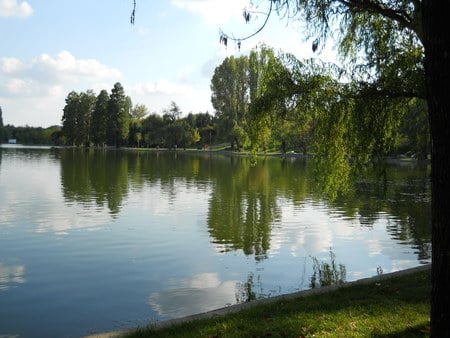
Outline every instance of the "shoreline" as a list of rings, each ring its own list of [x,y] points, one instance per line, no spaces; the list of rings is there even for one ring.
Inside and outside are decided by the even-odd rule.
[[[184,317],[161,321],[149,322],[146,326],[156,329],[164,328],[179,324],[205,319],[209,319],[239,312],[246,309],[259,305],[273,303],[282,300],[290,300],[308,297],[314,295],[318,295],[354,286],[371,284],[397,277],[405,276],[419,272],[431,270],[431,263],[420,265],[416,267],[384,274],[378,275],[344,283],[339,285],[332,285],[314,289],[309,289],[267,298],[256,300],[249,302],[233,305],[202,313],[200,313]],[[82,337],[85,338],[119,338],[133,333],[143,327],[135,327],[133,328],[123,329],[114,331],[92,334]]]

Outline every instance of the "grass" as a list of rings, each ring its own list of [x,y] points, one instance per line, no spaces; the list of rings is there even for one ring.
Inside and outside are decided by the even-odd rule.
[[[208,338],[234,337],[429,337],[429,322],[430,270],[424,270],[409,275],[390,278],[363,285],[358,284],[324,293],[287,300],[281,300],[258,305],[236,313],[207,319],[202,319],[161,328],[149,327],[139,329],[126,337],[204,337]]]

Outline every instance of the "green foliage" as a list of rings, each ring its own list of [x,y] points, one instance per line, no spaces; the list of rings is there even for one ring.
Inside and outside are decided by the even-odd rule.
[[[232,143],[236,135],[230,135],[230,132],[234,129],[236,124],[243,130],[245,130],[243,125],[246,123],[246,118],[249,100],[248,92],[249,88],[248,67],[248,57],[244,56],[237,58],[232,56],[226,58],[220,66],[216,67],[214,74],[211,80],[211,89],[212,93],[211,102],[216,111],[216,115],[218,126],[219,137],[223,140],[227,139]],[[241,144],[243,140],[238,139],[237,142]]]
[[[71,91],[65,100],[66,104],[63,110],[62,123],[62,130],[67,140],[67,143],[71,145],[75,145],[75,142],[77,134],[76,133],[78,121],[78,109],[80,102],[80,95],[74,91]]]
[[[84,93],[77,93],[73,91],[69,93],[66,99],[66,104],[63,110],[62,125],[62,131],[67,140],[68,144],[79,146],[85,145],[89,146],[90,142],[92,115],[95,107],[96,97],[92,90],[89,90]]]
[[[119,147],[124,144],[125,144],[128,137],[130,124],[131,99],[125,95],[124,87],[120,83],[116,83],[112,89],[111,92],[108,105],[108,117],[107,126],[108,124],[107,135],[108,143]]]
[[[403,276],[388,278],[361,285],[353,285],[336,290],[314,295],[263,303],[221,316],[187,321],[161,328],[150,326],[128,333],[126,337],[267,337],[429,337],[429,297],[431,282],[430,270],[425,270]],[[244,291],[244,296],[253,297],[251,290]],[[246,286],[253,284],[251,276]]]
[[[249,58],[249,97],[248,110],[245,120],[236,125],[242,129],[242,133],[233,123],[229,132],[231,136],[247,134],[255,151],[281,146],[281,150],[295,149],[305,154],[314,152],[317,163],[317,174],[319,185],[324,193],[334,198],[340,193],[346,191],[355,176],[363,170],[365,165],[372,161],[376,162],[392,152],[405,118],[405,108],[411,100],[411,96],[419,95],[419,91],[413,90],[409,92],[397,85],[396,80],[388,81],[393,75],[388,72],[395,66],[384,68],[386,74],[378,78],[376,85],[369,81],[351,80],[348,71],[335,65],[317,62],[313,60],[300,61],[290,54],[277,55],[269,48],[263,46],[258,50],[252,51]],[[411,133],[405,134],[406,138],[414,139],[419,133],[423,134],[427,130],[417,128]],[[219,114],[217,118],[224,121],[223,116]],[[379,88],[381,78],[383,87]],[[396,88],[395,95],[391,89]],[[405,61],[406,66],[410,65]]]
[[[144,136],[144,140],[148,147],[160,147],[164,146],[164,139],[163,130],[165,123],[163,119],[160,115],[153,113],[144,119],[142,123],[142,128]]]
[[[107,91],[103,89],[97,97],[96,100],[95,107],[92,114],[92,120],[91,131],[92,135],[91,139],[95,146],[102,146],[107,143],[108,116],[109,95]]]
[[[142,120],[148,113],[148,111],[147,107],[143,104],[136,104],[131,111],[132,119],[137,120]]]
[[[407,153],[409,152],[414,155],[417,159],[422,160],[426,159],[431,150],[430,139],[430,134],[428,116],[428,111],[426,101],[419,99],[411,99],[405,107],[405,117],[402,122],[399,129],[400,129],[399,134],[396,140],[397,152],[403,153]]]
[[[346,282],[346,269],[345,265],[336,263],[336,258],[334,253],[330,249],[330,262],[322,262],[316,257],[312,257],[313,263],[313,273],[311,277],[310,288],[319,288],[324,286],[335,285],[340,285]]]
[[[52,126],[47,128],[26,126],[22,127],[17,127],[10,125],[6,125],[4,128],[6,139],[13,138],[17,140],[17,143],[25,145],[64,145],[64,139],[62,135],[61,128],[60,126]]]
[[[132,104],[131,98],[125,95],[125,91],[120,83],[116,83],[111,91],[109,96],[106,90],[102,90],[97,97],[92,90],[79,93],[73,91],[69,93],[66,99],[66,104],[63,110],[62,125],[62,133],[68,145],[81,146],[89,146],[93,144],[97,146],[110,145],[120,146],[127,144],[130,129]]]

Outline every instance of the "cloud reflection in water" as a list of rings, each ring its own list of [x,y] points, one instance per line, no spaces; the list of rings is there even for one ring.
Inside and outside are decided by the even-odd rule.
[[[164,317],[177,318],[205,312],[236,303],[236,294],[238,285],[238,281],[221,281],[217,273],[201,273],[177,282],[173,280],[169,281],[169,284],[178,284],[176,287],[153,293],[149,297],[149,303],[160,316]]]
[[[6,265],[2,262],[0,262],[0,291],[6,291],[14,287],[18,284],[22,284],[26,283],[25,274],[26,270],[24,265]]]

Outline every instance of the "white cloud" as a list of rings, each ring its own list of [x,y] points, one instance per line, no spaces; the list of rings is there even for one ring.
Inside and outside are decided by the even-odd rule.
[[[0,59],[0,67],[1,71],[8,74],[11,73],[16,73],[24,68],[24,66],[23,62],[18,59],[9,57],[10,58],[5,57]]]
[[[95,59],[79,59],[67,51],[61,51],[56,55],[42,54],[30,60],[22,60],[18,58],[10,57],[0,58],[0,99],[2,103],[4,122],[16,125],[47,126],[59,123],[66,95],[72,90],[83,91],[91,88],[97,89],[96,84],[100,82],[109,82],[108,88],[122,76],[120,71],[106,65]]]
[[[28,62],[20,60],[16,58],[0,58],[0,77],[4,77],[9,86],[5,86],[12,91],[10,92],[15,94],[17,89],[25,89],[25,84],[32,85],[41,87],[47,85],[52,86],[60,84],[68,85],[76,83],[80,81],[97,81],[110,78],[116,79],[120,77],[121,73],[116,69],[107,66],[94,59],[76,59],[69,51],[62,51],[55,56],[51,56],[47,54],[42,54]]]
[[[55,55],[42,54],[30,60],[11,57],[0,58],[0,100],[2,104],[4,124],[39,126],[45,127],[60,123],[66,96],[71,90],[82,91],[93,89],[97,94],[103,89],[110,90],[115,82],[123,80],[122,73],[117,69],[104,64],[95,59],[80,59],[66,51],[62,51]],[[143,103],[152,111],[160,112],[169,105],[171,101],[175,101],[185,112],[211,111],[210,99],[209,82],[199,76],[192,78],[195,69],[191,66],[187,66],[177,74],[177,79],[160,78],[154,81],[122,83],[127,93],[135,103]]]
[[[116,69],[107,66],[94,59],[76,59],[69,51],[61,51],[57,56],[53,57],[47,54],[42,54],[31,62],[30,69],[33,71],[34,75],[42,76],[39,80],[47,80],[54,79],[76,81],[83,79],[94,80],[96,81],[107,78],[117,78],[121,76],[120,72]]]
[[[242,10],[249,5],[249,0],[230,0],[226,1],[220,0],[172,0],[172,4],[178,8],[185,9],[194,13],[201,15],[208,24],[215,25],[222,24],[234,17],[242,16]]]
[[[132,84],[124,84],[127,93],[135,103],[143,103],[153,112],[160,112],[168,107],[171,101],[177,102],[183,112],[187,113],[192,111],[194,113],[203,112],[212,110],[210,102],[210,95],[209,86],[203,87],[192,84],[164,79],[160,79],[154,82],[148,82]]]
[[[17,0],[0,0],[0,17],[24,17],[31,16],[33,13],[33,8],[25,1],[18,3]]]

